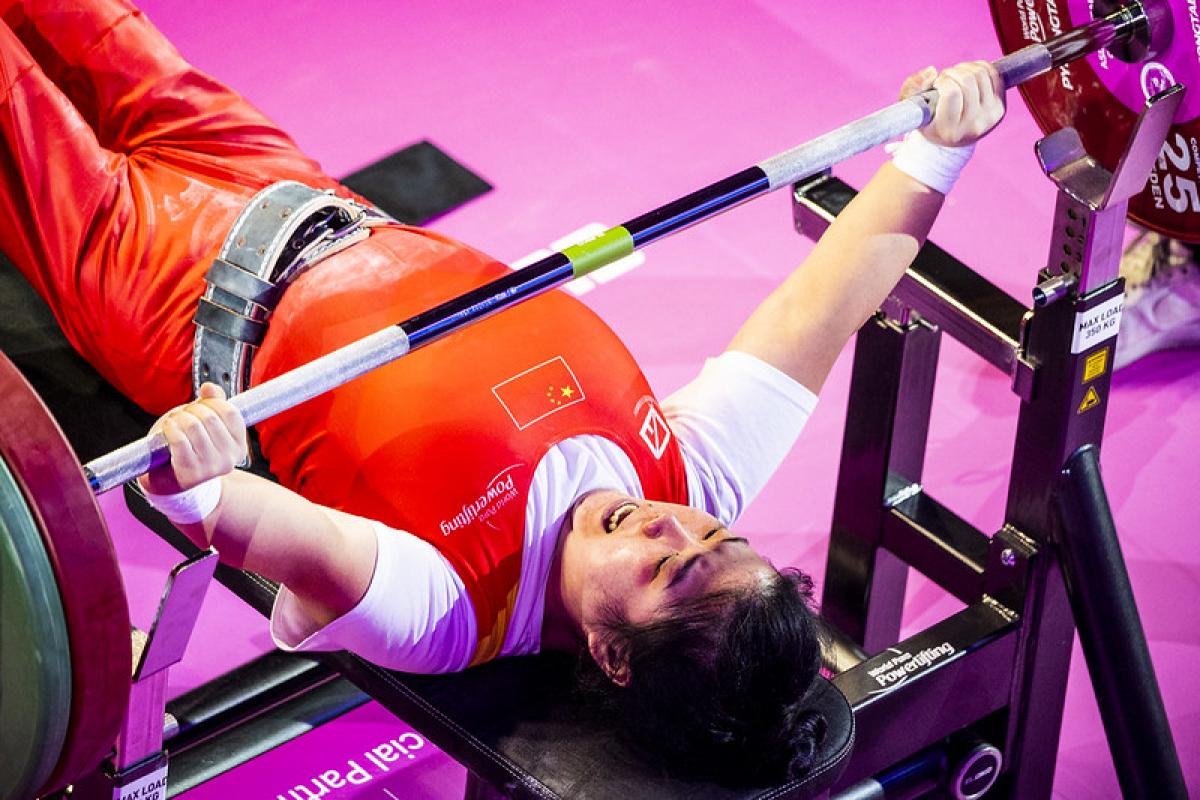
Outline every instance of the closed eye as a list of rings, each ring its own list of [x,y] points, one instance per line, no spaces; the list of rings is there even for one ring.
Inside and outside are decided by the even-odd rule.
[[[702,558],[704,557],[704,553],[697,553],[686,560],[674,573],[671,577],[668,583],[668,589],[680,583],[688,573],[691,568]],[[717,541],[710,550],[716,550],[728,544],[749,544],[745,538],[738,536],[728,536]],[[705,535],[705,540],[717,531],[713,531]]]
[[[750,544],[746,538],[738,536],[728,536],[718,541],[713,549],[721,547],[727,544]],[[655,562],[653,577],[657,577],[661,572],[663,568],[673,555],[667,555]],[[679,571],[671,580],[672,585],[678,582],[686,572],[686,568],[701,556],[692,556],[685,565],[684,569]],[[702,540],[708,540],[717,533],[726,529],[722,528],[717,528],[710,531],[703,536]]]

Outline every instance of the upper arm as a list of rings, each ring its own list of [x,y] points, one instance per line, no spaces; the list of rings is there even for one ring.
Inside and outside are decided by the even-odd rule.
[[[727,349],[747,353],[780,370],[813,393],[819,393],[828,374],[848,339],[843,331],[826,323],[823,309],[815,306],[813,291],[805,289],[802,281],[791,281],[792,285],[787,285],[769,295],[756,309],[739,330]]]
[[[317,504],[284,487],[254,475],[237,471],[222,478],[222,503],[204,524],[226,563],[253,571],[284,584],[271,619],[278,644],[295,649],[351,649],[380,664],[416,671],[443,671],[460,668],[470,656],[474,642],[474,615],[464,588],[448,562],[430,544],[407,532],[388,528],[372,520]]]
[[[407,532],[365,520],[379,544],[374,572],[364,596],[355,606],[334,620],[317,620],[292,592],[282,589],[272,612],[272,633],[278,647],[299,651],[348,649],[381,666],[410,672],[437,673],[461,670],[469,664],[477,639],[473,606],[460,578],[443,556],[432,545]],[[352,517],[333,511],[333,516]]]
[[[664,399],[662,406],[690,466],[689,478],[699,482],[696,486],[688,485],[693,504],[705,509],[726,524],[732,523],[772,476],[802,430],[817,403],[815,395],[768,364],[743,352],[729,352],[707,362],[696,379]]]

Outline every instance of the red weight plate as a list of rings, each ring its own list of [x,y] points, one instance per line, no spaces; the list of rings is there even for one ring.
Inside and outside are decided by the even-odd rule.
[[[1145,189],[1130,201],[1129,217],[1147,227],[1183,241],[1200,243],[1200,27],[1195,5],[1187,0],[1161,0],[1169,6],[1174,22],[1174,36],[1169,46],[1152,60],[1136,64],[1124,63],[1107,52],[1093,54],[1023,84],[1019,89],[1039,126],[1048,133],[1070,125],[1077,129],[1088,152],[1110,170],[1115,168],[1146,98],[1178,82],[1189,86],[1163,150]],[[1092,20],[1088,0],[989,0],[1001,47],[1006,54],[1034,42],[1043,41]]]
[[[0,452],[21,488],[39,528],[58,583],[70,643],[72,683],[70,721],[59,761],[40,794],[58,790],[99,764],[110,752],[119,734],[129,696],[132,669],[131,628],[126,597],[113,546],[95,499],[82,473],[80,463],[44,404],[7,357],[0,353]]]

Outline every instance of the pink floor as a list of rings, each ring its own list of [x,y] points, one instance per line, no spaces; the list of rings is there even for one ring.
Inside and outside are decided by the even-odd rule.
[[[511,263],[591,223],[614,224],[891,101],[903,76],[923,66],[999,55],[985,4],[926,1],[815,4],[762,0],[734,3],[550,2],[255,2],[146,0],[146,11],[193,61],[241,91],[277,120],[334,175],[343,175],[413,141],[428,137],[497,186],[494,191],[434,225]],[[1200,353],[1167,353],[1145,359],[1114,378],[1103,459],[1105,477],[1161,686],[1190,786],[1200,793],[1200,638],[1194,614],[1200,599],[1200,511],[1191,505],[1200,465]],[[745,315],[807,252],[809,245],[792,232],[787,196],[780,192],[646,250],[644,264],[584,296],[626,339],[661,392],[690,378],[704,357],[721,350]],[[1031,146],[1040,133],[1015,97],[1009,118],[981,147],[934,231],[934,240],[1020,299],[1025,299],[1046,253],[1054,190],[1035,164]],[[332,793],[337,797],[460,798],[464,771],[428,745],[404,754],[388,743],[411,729],[369,705],[190,793],[190,797],[277,797],[326,768],[369,772],[369,779]],[[1016,405],[1005,378],[947,341],[938,383],[926,475],[931,492],[986,531],[1001,523]],[[804,438],[739,527],[778,563],[800,565],[821,577],[850,362],[842,358]],[[1085,666],[1075,653],[1054,793],[1063,798],[1111,797],[1119,793]],[[270,647],[264,622],[218,588],[213,590],[189,654],[173,674],[173,691],[183,691]],[[139,528],[111,496],[105,500],[128,579],[136,623],[148,620],[173,554]],[[910,632],[943,618],[954,605],[927,583],[912,581],[905,616]],[[877,151],[841,165],[838,175],[859,186],[882,159]]]

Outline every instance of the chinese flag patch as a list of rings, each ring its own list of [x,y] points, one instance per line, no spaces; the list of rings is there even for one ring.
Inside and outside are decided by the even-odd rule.
[[[522,430],[554,413],[584,400],[585,395],[569,365],[560,356],[548,360],[502,382],[492,388],[493,393],[512,419],[518,430]]]

